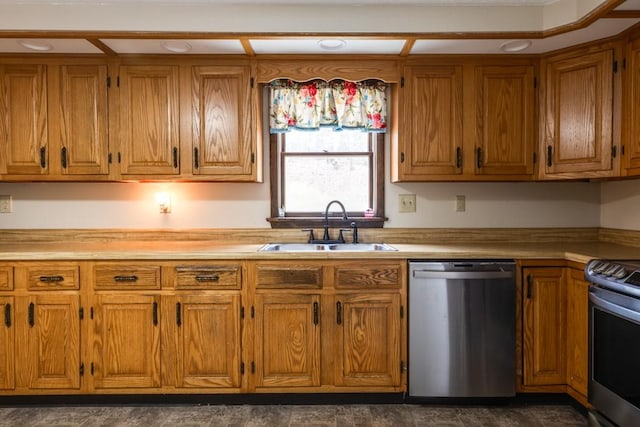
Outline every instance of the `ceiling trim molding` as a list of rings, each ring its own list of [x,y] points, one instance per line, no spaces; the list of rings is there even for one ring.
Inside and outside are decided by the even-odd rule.
[[[615,11],[614,9],[623,4],[626,0],[607,0],[577,21],[546,30],[533,31],[459,32],[412,32],[408,33],[392,32],[278,32],[216,32],[170,31],[166,32],[156,31],[90,31],[68,30],[0,30],[0,38],[81,38],[89,41],[103,39],[240,39],[244,47],[242,40],[261,39],[323,38],[330,37],[338,37],[350,39],[366,38],[371,39],[489,39],[516,38],[542,39],[585,28],[602,18],[640,18],[640,11]]]
[[[106,55],[111,56],[118,56],[118,53],[113,50],[103,42],[99,39],[87,38],[86,40],[105,53]]]

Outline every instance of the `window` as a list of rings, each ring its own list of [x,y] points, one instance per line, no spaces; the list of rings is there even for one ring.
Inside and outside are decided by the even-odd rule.
[[[279,80],[269,84],[270,107],[269,111],[270,143],[271,220],[272,227],[315,227],[324,225],[325,208],[335,199],[343,204],[351,221],[355,219],[360,227],[382,227],[384,219],[384,164],[383,133],[386,129],[386,86],[381,81],[348,82],[343,80],[298,82]],[[341,212],[340,206],[334,203],[330,212]],[[332,226],[342,226],[338,220],[332,220]]]

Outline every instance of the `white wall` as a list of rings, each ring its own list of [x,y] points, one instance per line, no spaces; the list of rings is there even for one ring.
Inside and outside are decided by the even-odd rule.
[[[17,228],[261,228],[270,227],[265,219],[270,213],[269,184],[187,183],[0,183],[0,194],[13,196],[13,214],[0,214],[0,229]],[[386,193],[387,227],[597,227],[600,223],[600,184],[586,183],[426,183],[392,184],[387,182]],[[417,195],[417,213],[398,213],[397,194],[412,193]],[[157,191],[168,191],[172,196],[172,214],[160,214],[154,198]],[[466,212],[455,212],[455,195],[466,195]]]
[[[601,227],[614,228],[634,230],[640,230],[640,179],[606,182],[601,184]]]

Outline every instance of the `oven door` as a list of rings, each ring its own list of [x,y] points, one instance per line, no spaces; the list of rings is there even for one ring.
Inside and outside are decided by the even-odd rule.
[[[620,426],[640,426],[640,300],[604,289],[592,286],[589,295],[589,346],[590,350],[589,367],[589,380],[588,397],[595,410]]]

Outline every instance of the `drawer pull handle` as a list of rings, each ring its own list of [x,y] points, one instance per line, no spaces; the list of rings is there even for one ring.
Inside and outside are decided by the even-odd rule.
[[[341,302],[338,301],[336,305],[337,312],[337,316],[336,320],[338,325],[342,324],[342,306]]]
[[[117,275],[119,276],[114,276],[114,280],[117,282],[137,282],[138,278],[138,276],[134,275]]]
[[[181,304],[182,303],[178,302],[176,304],[176,322],[177,326],[181,326],[182,324],[182,315]]]
[[[62,282],[64,281],[64,277],[59,275],[55,275],[51,276],[40,276],[39,279],[40,282],[53,283],[58,282]]]
[[[11,327],[12,322],[11,319],[11,304],[7,304],[9,303],[5,304],[4,314],[5,320],[5,326],[7,327]]]
[[[195,277],[196,281],[201,282],[218,282],[219,280],[219,276],[217,275],[199,275]]]

